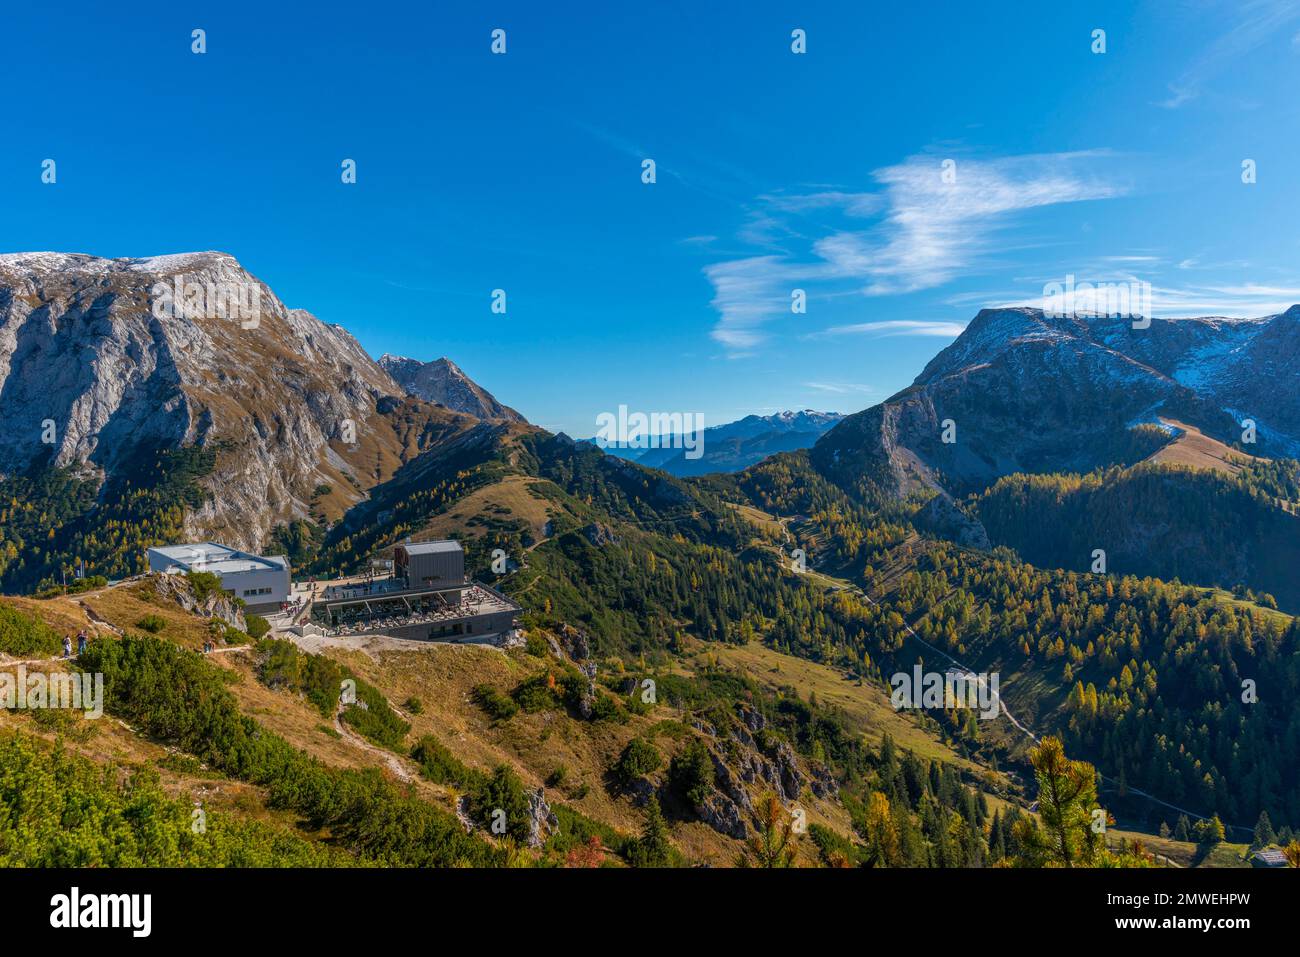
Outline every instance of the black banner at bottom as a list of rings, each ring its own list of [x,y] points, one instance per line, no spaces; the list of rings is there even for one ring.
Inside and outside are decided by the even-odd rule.
[[[439,924],[495,942],[537,943],[574,920],[586,934],[627,933],[630,920],[648,934],[661,925],[670,940],[675,920],[689,918],[701,935],[713,930],[735,944],[747,938],[770,945],[773,932],[842,925],[869,931],[873,942],[896,939],[920,946],[928,934],[964,928],[968,934],[1055,933],[1082,940],[1107,937],[1199,934],[1217,941],[1258,930],[1278,932],[1294,923],[1295,877],[1286,870],[789,870],[785,871],[695,870],[183,870],[0,870],[0,896],[13,940],[49,935],[127,945],[170,944],[319,943],[333,947]]]

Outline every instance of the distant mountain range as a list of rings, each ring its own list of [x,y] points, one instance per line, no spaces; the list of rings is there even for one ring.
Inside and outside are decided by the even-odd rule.
[[[500,403],[488,392],[473,381],[453,362],[445,357],[429,362],[385,354],[377,362],[409,394],[482,419],[522,422],[527,421],[518,412]]]
[[[647,448],[608,445],[605,452],[647,467],[658,468],[680,477],[696,476],[717,472],[737,472],[755,464],[770,455],[807,448],[844,417],[839,413],[805,410],[783,412],[765,416],[750,415],[734,422],[704,429],[700,457],[689,458],[681,436],[670,436],[660,440],[659,447]]]

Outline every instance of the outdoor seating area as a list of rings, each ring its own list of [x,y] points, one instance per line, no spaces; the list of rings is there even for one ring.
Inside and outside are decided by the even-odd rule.
[[[442,592],[407,595],[379,592],[372,598],[351,597],[341,602],[318,601],[311,616],[326,635],[334,637],[383,633],[429,626],[427,634],[432,637],[450,637],[490,631],[504,619],[507,626],[496,630],[507,630],[518,608],[507,599],[484,586],[473,584],[461,589],[462,601],[450,604]]]

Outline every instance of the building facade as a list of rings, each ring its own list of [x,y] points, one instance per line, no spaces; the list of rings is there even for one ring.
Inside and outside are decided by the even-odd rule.
[[[277,610],[291,595],[291,572],[287,556],[264,557],[243,552],[212,542],[190,544],[149,548],[147,554],[150,571],[176,573],[209,572],[218,576],[225,591],[244,601],[247,609],[255,613]]]

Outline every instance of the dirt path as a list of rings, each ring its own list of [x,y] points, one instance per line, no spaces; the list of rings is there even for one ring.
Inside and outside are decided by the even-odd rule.
[[[346,706],[341,700],[334,714],[334,726],[343,738],[353,745],[380,758],[394,775],[405,783],[414,783],[415,779],[403,760],[395,754],[373,744],[351,729],[341,717]]]
[[[102,618],[87,605],[83,599],[79,598],[75,600],[75,604],[82,609],[92,624],[99,628],[104,628],[109,630],[120,636],[124,635],[124,630]]]

